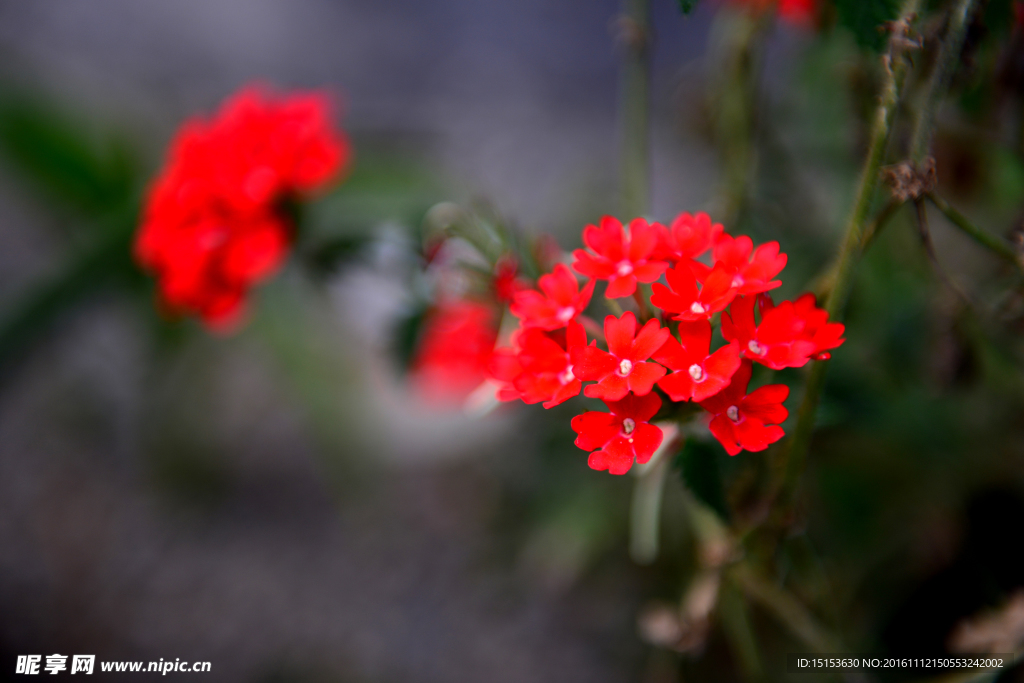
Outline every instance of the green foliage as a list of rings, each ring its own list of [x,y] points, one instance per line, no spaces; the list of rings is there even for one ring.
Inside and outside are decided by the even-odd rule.
[[[125,143],[113,138],[96,139],[82,122],[73,119],[51,105],[0,86],[0,153],[5,163],[43,195],[45,199],[82,213],[97,215],[121,207],[133,197],[140,184],[138,165]]]
[[[690,14],[696,7],[699,1],[700,0],[678,0],[679,7],[681,11],[684,15]]]
[[[721,465],[719,461],[726,456],[723,450],[717,443],[689,438],[675,461],[675,467],[680,471],[684,484],[699,500],[717,513],[725,520],[729,520],[730,516],[726,499]]]
[[[885,47],[886,37],[881,28],[883,24],[896,18],[899,10],[899,0],[832,0],[835,7],[838,23],[851,31],[857,43],[862,46],[880,52]]]

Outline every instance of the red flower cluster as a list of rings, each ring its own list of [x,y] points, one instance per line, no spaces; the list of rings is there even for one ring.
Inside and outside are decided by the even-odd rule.
[[[173,141],[167,162],[151,189],[135,244],[136,260],[158,277],[161,300],[171,311],[196,314],[213,327],[228,325],[238,316],[248,289],[271,274],[282,262],[292,238],[292,227],[281,208],[283,200],[321,188],[347,164],[351,152],[346,138],[331,128],[328,99],[320,94],[302,94],[278,98],[251,87],[230,98],[211,121],[193,120],[184,125]]]
[[[662,407],[661,391],[672,402],[694,401],[711,414],[710,430],[732,456],[743,450],[760,451],[782,438],[788,387],[772,384],[747,393],[754,361],[773,369],[804,366],[808,361],[829,359],[829,352],[843,343],[844,325],[831,322],[810,294],[775,305],[768,292],[782,284],[776,279],[788,261],[776,241],[755,247],[749,236],[730,237],[705,214],[683,214],[667,227],[636,218],[627,228],[610,216],[582,231],[587,250],[576,250],[573,269],[591,279],[582,288],[570,269],[561,264],[539,279],[540,291],[521,289],[512,294],[511,312],[520,319],[520,328],[512,335],[511,346],[495,350],[490,363],[491,377],[499,383],[498,397],[551,407],[581,393],[604,401],[610,412],[587,412],[572,420],[577,446],[591,452],[590,467],[623,475],[635,462],[646,463],[662,442],[662,431],[650,422]],[[599,335],[597,324],[583,316],[598,280],[607,281],[605,296],[612,298],[635,296],[641,312],[648,310],[638,283],[653,283],[650,304],[662,313],[641,323],[633,311],[605,318],[603,328],[607,351],[588,341],[582,322]],[[719,315],[725,344],[712,350],[713,324]],[[698,260],[711,252],[709,262]],[[664,274],[667,285],[656,282]]]

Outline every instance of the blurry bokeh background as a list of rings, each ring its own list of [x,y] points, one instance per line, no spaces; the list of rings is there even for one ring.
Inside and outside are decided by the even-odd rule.
[[[0,680],[12,675],[15,654],[94,653],[101,659],[208,659],[222,681],[728,681],[738,676],[727,642],[713,629],[702,655],[683,657],[643,642],[636,619],[651,601],[676,601],[695,565],[678,475],[666,487],[662,558],[647,568],[629,560],[627,528],[631,480],[590,471],[567,423],[580,407],[504,407],[482,418],[423,404],[403,382],[412,343],[402,335],[430,303],[420,285],[422,237],[439,202],[455,202],[527,234],[552,233],[566,250],[577,247],[581,226],[617,209],[619,51],[614,38],[618,1],[346,0],[5,0],[0,8]],[[1002,603],[1024,584],[1024,386],[1020,275],[933,216],[934,239],[945,269],[999,315],[973,311],[941,282],[923,254],[905,210],[879,238],[862,265],[851,307],[846,345],[836,352],[804,492],[806,525],[779,550],[799,592],[856,652],[941,652],[958,621]],[[307,208],[305,229],[329,249],[301,246],[287,268],[255,296],[248,324],[234,336],[213,336],[193,321],[167,321],[154,310],[151,283],[132,266],[126,246],[143,194],[177,125],[254,80],[282,88],[324,88],[335,94],[357,155],[347,182]],[[873,18],[850,12],[848,3],[824,3],[822,29],[781,24],[770,30],[756,65],[756,113],[745,209],[731,228],[781,242],[790,259],[783,296],[811,288],[839,239],[861,161],[878,60]],[[734,77],[728,52],[745,17],[708,0],[688,17],[670,0],[653,0],[652,217],[720,207],[724,172],[737,154],[718,108]],[[941,192],[991,232],[1013,240],[1024,209],[1024,46],[1009,3],[990,0],[981,10],[939,124],[936,151]],[[785,652],[804,651],[765,614],[754,613],[771,679],[780,678]],[[740,491],[759,455],[710,451],[731,491]]]

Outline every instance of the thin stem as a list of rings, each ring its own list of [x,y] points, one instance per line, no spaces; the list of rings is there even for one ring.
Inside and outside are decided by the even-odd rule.
[[[869,149],[847,224],[845,237],[839,254],[835,280],[826,307],[830,320],[841,321],[852,286],[855,267],[860,257],[865,223],[878,183],[881,168],[908,67],[901,42],[906,37],[893,32],[885,62],[885,79],[873,123]],[[798,420],[791,437],[781,452],[781,461],[778,467],[781,473],[780,494],[784,516],[803,472],[828,363],[815,362],[809,375],[803,399],[798,412]],[[900,22],[907,26],[919,10],[919,0],[905,0]]]
[[[893,198],[891,198],[866,228],[863,233],[860,245],[861,252],[865,252],[889,221],[903,205],[903,203]]]
[[[738,564],[728,574],[750,599],[760,604],[796,637],[817,652],[824,653],[842,652],[838,639],[831,635],[827,629],[821,625],[815,616],[794,597],[782,588],[770,582],[757,574],[745,564]]]
[[[669,468],[669,455],[677,451],[679,442],[676,433],[666,436],[661,446],[646,465],[636,465],[635,470],[637,478],[634,488],[631,510],[630,556],[638,565],[649,565],[657,558],[659,550],[660,520],[665,479]]]
[[[930,232],[926,210],[923,200],[914,201],[919,236],[926,254],[934,270],[942,282],[971,308],[979,308],[971,296],[956,283],[940,264]]]
[[[759,681],[765,678],[756,636],[750,620],[749,608],[743,596],[731,582],[725,582],[720,590],[719,603],[719,611],[726,636],[737,657],[744,679],[748,681]]]
[[[948,28],[933,70],[932,76],[929,80],[923,105],[919,109],[910,149],[912,161],[919,167],[930,152],[936,114],[942,97],[955,70],[958,66],[963,47],[967,26],[967,21],[971,14],[975,0],[959,0],[949,18]]]
[[[1024,255],[1005,240],[994,236],[976,226],[966,217],[940,197],[933,193],[928,193],[927,198],[949,221],[978,243],[1019,268],[1024,269]]]
[[[620,317],[623,315],[624,311],[621,305],[614,298],[605,297],[606,304],[608,307],[616,317]]]
[[[651,315],[647,303],[648,294],[644,291],[644,284],[638,283],[637,288],[634,293],[633,297],[638,306],[639,318],[641,322],[645,322],[650,319]]]
[[[649,0],[625,0],[625,10],[620,22],[621,34],[625,54],[623,68],[620,112],[622,129],[621,172],[621,201],[623,214],[629,218],[645,215],[649,200],[649,115],[650,47]]]

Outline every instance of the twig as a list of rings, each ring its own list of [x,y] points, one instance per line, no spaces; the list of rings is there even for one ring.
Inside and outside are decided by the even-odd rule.
[[[646,212],[649,199],[649,101],[651,30],[649,20],[649,0],[625,0],[625,12],[618,22],[620,43],[624,46],[624,55],[620,111],[622,129],[621,170],[621,208],[627,218],[641,216]]]
[[[839,643],[798,600],[782,588],[764,579],[744,564],[738,564],[729,572],[730,576],[749,598],[763,606],[784,626],[796,637],[818,653],[834,653],[843,651]]]
[[[890,46],[885,61],[886,76],[873,123],[869,149],[855,197],[838,260],[835,279],[826,307],[831,320],[841,320],[852,285],[855,267],[860,255],[865,223],[878,182],[881,168],[908,67],[907,61],[903,56],[906,36],[894,30],[890,38]],[[828,363],[816,362],[812,367],[798,413],[797,423],[787,444],[782,450],[778,468],[780,509],[776,509],[776,519],[785,520],[790,502],[804,467]],[[905,0],[898,25],[908,26],[918,11],[920,0]]]
[[[1024,255],[1005,240],[994,236],[976,226],[966,217],[940,197],[934,193],[928,193],[927,198],[953,225],[957,227],[979,244],[1020,268],[1024,270]]]
[[[922,200],[914,201],[919,236],[927,256],[934,270],[943,283],[969,306],[974,309],[980,308],[970,295],[957,284],[941,265],[938,259],[930,233],[925,206]]]

